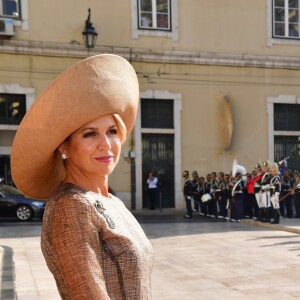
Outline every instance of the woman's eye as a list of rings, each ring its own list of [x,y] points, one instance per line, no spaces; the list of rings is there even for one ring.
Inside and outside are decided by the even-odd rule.
[[[93,132],[88,132],[83,135],[84,138],[92,137],[96,136],[96,132],[92,131]]]
[[[107,134],[111,135],[115,135],[119,133],[118,132],[117,129],[112,129],[108,130]]]

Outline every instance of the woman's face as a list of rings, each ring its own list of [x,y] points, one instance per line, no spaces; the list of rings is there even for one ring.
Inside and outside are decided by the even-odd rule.
[[[83,126],[73,133],[60,147],[60,151],[67,154],[67,171],[70,172],[80,173],[86,177],[94,176],[101,177],[106,176],[112,172],[116,165],[119,159],[121,148],[121,137],[114,118],[110,115],[105,115]]]

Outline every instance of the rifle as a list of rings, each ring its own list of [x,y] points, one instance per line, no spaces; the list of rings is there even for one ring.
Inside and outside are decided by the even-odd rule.
[[[285,195],[279,199],[279,203],[280,202],[282,201],[290,195],[294,193],[294,190],[292,190]]]

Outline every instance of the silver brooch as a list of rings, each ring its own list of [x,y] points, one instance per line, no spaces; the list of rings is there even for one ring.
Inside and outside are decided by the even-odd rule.
[[[108,225],[111,229],[114,229],[115,228],[115,224],[113,220],[112,221],[111,217],[104,213],[105,209],[102,203],[98,200],[97,199],[95,204],[96,208],[99,212],[105,219]]]

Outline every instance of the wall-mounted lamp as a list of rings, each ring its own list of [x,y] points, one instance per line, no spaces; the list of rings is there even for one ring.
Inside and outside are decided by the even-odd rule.
[[[85,22],[85,28],[83,32],[82,33],[84,41],[86,48],[93,48],[95,45],[98,34],[93,26],[93,25],[90,20],[91,10],[92,9],[88,9],[88,17],[86,21]]]

